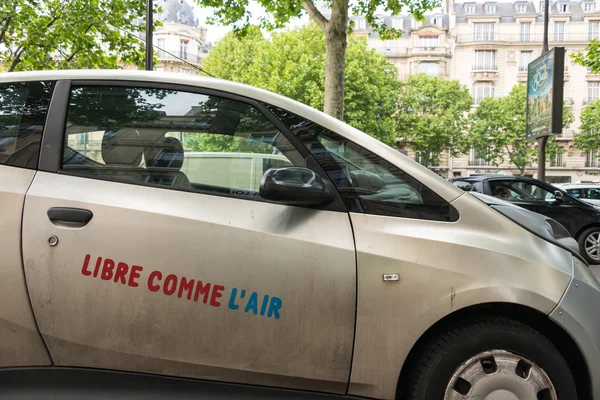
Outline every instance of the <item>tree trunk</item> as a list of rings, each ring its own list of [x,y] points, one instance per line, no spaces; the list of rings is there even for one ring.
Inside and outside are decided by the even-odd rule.
[[[344,106],[344,78],[348,25],[348,0],[336,0],[331,3],[332,12],[330,20],[325,29],[326,43],[326,61],[324,101],[324,112],[338,119],[343,120]]]

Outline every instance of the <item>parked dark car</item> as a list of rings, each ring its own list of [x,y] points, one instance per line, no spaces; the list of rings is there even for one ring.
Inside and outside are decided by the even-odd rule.
[[[474,176],[450,179],[452,183],[466,191],[474,191],[506,200],[527,209],[547,216],[557,221],[566,227],[572,236],[578,241],[581,253],[589,263],[600,264],[600,210],[590,204],[577,199],[565,191],[559,188],[535,179],[515,176],[495,176]]]

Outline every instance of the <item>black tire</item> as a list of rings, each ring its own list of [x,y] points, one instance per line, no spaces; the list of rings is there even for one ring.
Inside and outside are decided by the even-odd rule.
[[[600,260],[596,260],[588,255],[585,249],[585,244],[587,237],[591,234],[600,232],[600,227],[593,227],[588,229],[587,229],[580,234],[578,238],[578,242],[580,251],[580,253],[586,260],[590,264],[600,264]]]
[[[469,319],[449,328],[447,332],[436,337],[427,344],[411,369],[413,373],[406,390],[406,400],[443,400],[446,388],[451,378],[460,365],[472,357],[483,352],[493,350],[505,350],[523,356],[544,370],[552,382],[556,391],[558,400],[577,400],[576,386],[571,370],[562,356],[549,340],[533,329],[519,322],[503,317],[483,316],[475,319]]]

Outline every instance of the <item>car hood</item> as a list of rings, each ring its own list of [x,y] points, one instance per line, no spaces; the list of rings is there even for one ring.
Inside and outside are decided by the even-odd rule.
[[[579,252],[579,247],[577,241],[571,237],[567,229],[561,224],[553,219],[541,214],[530,211],[509,202],[490,196],[474,192],[468,192],[467,195],[472,195],[492,208],[522,227],[539,237],[569,251],[585,263],[585,261]]]

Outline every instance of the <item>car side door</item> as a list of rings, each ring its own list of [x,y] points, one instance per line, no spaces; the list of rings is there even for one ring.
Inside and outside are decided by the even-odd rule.
[[[60,82],[50,111],[57,118],[47,130],[39,169],[26,198],[23,228],[23,252],[32,304],[43,336],[55,365],[101,368],[340,393],[346,392],[350,369],[355,320],[356,288],[356,266],[353,236],[349,217],[340,200],[323,207],[306,208],[266,202],[260,197],[257,177],[273,165],[310,166],[327,176],[277,120],[252,100],[210,90],[135,82]]]

